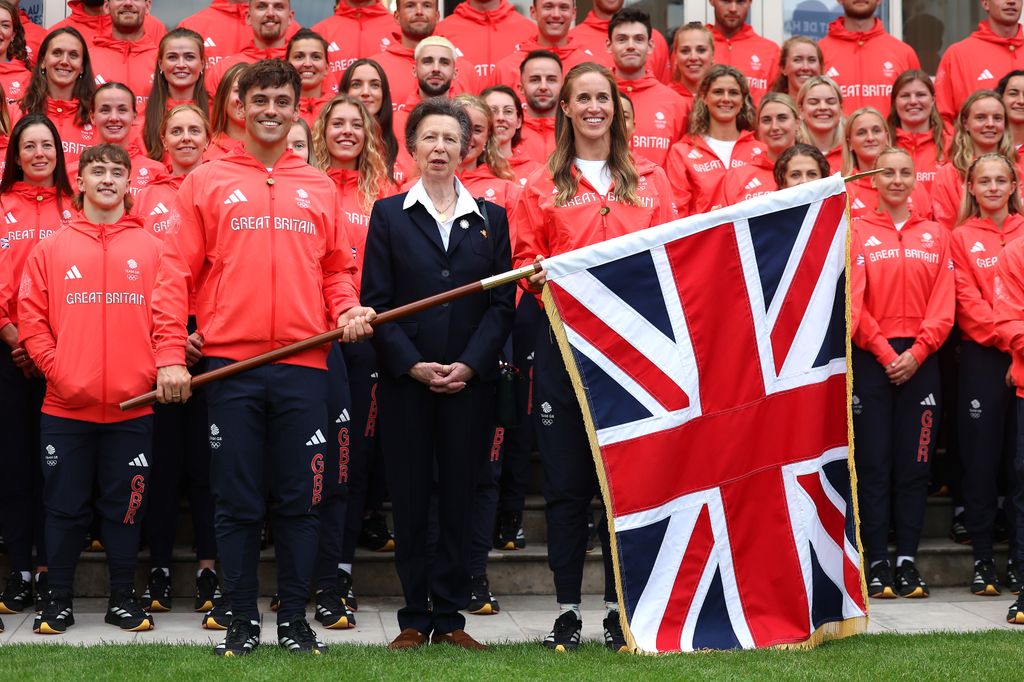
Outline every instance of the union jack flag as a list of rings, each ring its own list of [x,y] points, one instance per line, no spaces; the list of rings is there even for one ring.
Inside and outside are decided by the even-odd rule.
[[[757,198],[713,213],[687,218],[548,259],[547,308],[583,409],[610,518],[627,642],[642,651],[657,652],[761,647],[808,643],[865,630],[866,610],[851,483],[847,421],[846,252],[846,196],[842,178],[837,176]]]

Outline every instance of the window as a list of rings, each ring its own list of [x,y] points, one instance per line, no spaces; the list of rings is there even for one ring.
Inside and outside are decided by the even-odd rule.
[[[784,37],[788,38],[794,35],[804,35],[816,39],[824,37],[827,33],[829,23],[843,14],[842,9],[835,0],[784,0]],[[888,21],[890,0],[882,0],[878,14],[883,20],[886,30],[889,30]]]
[[[903,0],[902,16],[903,20],[903,39],[915,49],[924,70],[934,75],[944,50],[952,44],[965,38],[976,29],[977,25],[984,17],[978,2],[966,2],[962,0]]]

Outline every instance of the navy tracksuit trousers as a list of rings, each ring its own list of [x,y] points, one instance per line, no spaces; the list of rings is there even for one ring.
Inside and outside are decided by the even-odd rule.
[[[327,405],[328,425],[323,477],[323,496],[318,506],[320,518],[320,535],[314,576],[315,588],[319,590],[337,586],[338,563],[342,561],[343,540],[346,533],[351,444],[351,399],[345,360],[340,342],[333,342],[327,360]]]
[[[260,533],[267,512],[266,501],[270,497],[278,579],[277,591],[281,600],[276,622],[285,623],[304,616],[317,550],[320,522],[316,507],[323,498],[325,460],[332,452],[327,437],[327,371],[282,363],[257,368],[208,385],[207,393],[211,455],[211,482],[215,503],[214,522],[221,565],[224,596],[234,615],[254,620],[258,618],[257,598]],[[226,359],[208,358],[208,367],[212,370],[229,363]]]
[[[85,535],[90,528],[94,506],[100,518],[100,526],[109,568],[111,590],[129,590],[133,588],[141,530],[152,458],[153,416],[149,415],[121,422],[101,424],[42,414],[41,419],[40,460],[43,472],[46,539],[46,559],[50,589],[56,593],[71,596],[75,570]],[[94,501],[94,490],[98,490],[98,496]]]

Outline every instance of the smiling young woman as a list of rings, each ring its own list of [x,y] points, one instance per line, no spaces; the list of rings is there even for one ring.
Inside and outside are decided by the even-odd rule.
[[[935,181],[939,164],[946,160],[946,146],[949,134],[935,104],[935,88],[929,75],[921,70],[910,70],[899,75],[893,85],[888,122],[891,136],[896,146],[906,149],[912,155],[919,185],[930,194]]]

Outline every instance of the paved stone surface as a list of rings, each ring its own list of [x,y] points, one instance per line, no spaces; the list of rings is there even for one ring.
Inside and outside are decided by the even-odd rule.
[[[989,629],[1016,629],[1024,633],[1024,627],[1008,625],[1003,619],[1014,598],[1010,596],[979,598],[961,588],[934,588],[931,599],[871,601],[869,633],[918,633],[938,631],[973,631]],[[3,619],[7,629],[0,636],[0,644],[29,643],[96,644],[102,643],[157,642],[211,645],[220,640],[224,633],[204,630],[200,627],[200,615],[185,611],[155,614],[157,628],[149,633],[127,634],[103,622],[104,599],[78,599],[75,605],[76,624],[63,636],[40,636],[32,632],[32,617],[27,615],[5,615]],[[467,616],[467,630],[477,639],[490,643],[540,641],[549,630],[558,610],[553,598],[540,596],[511,596],[501,598],[502,612],[493,616]],[[357,616],[357,629],[329,631],[314,625],[325,641],[332,643],[386,644],[399,633],[396,612],[402,601],[392,598],[363,598]],[[587,595],[583,603],[584,639],[602,641],[603,604],[598,595]],[[276,641],[275,615],[265,599],[260,605],[264,610],[263,642]]]

